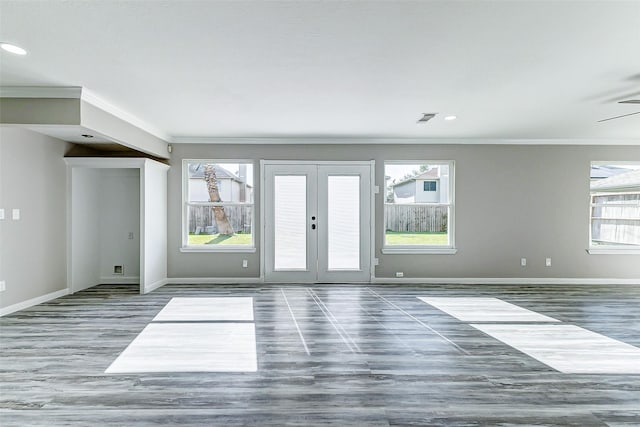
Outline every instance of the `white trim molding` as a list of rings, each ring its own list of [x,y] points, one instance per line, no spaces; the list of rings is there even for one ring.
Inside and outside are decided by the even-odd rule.
[[[183,284],[187,285],[208,284],[260,284],[265,282],[259,277],[203,277],[199,278],[170,278],[166,279],[166,284]]]
[[[378,277],[372,282],[378,284],[466,284],[489,285],[632,285],[636,286],[640,285],[640,278],[635,278],[631,279],[627,278],[541,278],[532,277],[528,278],[523,277],[503,278],[449,278],[445,277],[437,278],[392,278]]]
[[[370,284],[460,284],[483,285],[625,285],[640,286],[640,278],[628,279],[630,278],[524,278],[522,277],[512,278],[397,278],[375,277]],[[190,285],[205,284],[254,284],[258,285],[263,284],[278,284],[278,282],[265,282],[263,278],[258,276],[254,277],[202,277],[180,278],[167,278],[164,284]],[[352,282],[355,284],[368,284],[365,282]]]
[[[169,283],[168,279],[164,279],[157,281],[145,287],[145,289],[141,292],[145,294],[146,294],[151,292]]]
[[[22,310],[29,308],[36,305],[44,303],[49,301],[69,294],[69,290],[65,288],[61,290],[50,293],[37,297],[8,306],[0,309],[0,317]]]
[[[538,138],[526,139],[498,138],[494,139],[482,138],[432,138],[392,137],[382,137],[370,136],[352,137],[336,135],[335,137],[317,137],[284,135],[280,136],[249,137],[199,136],[183,136],[177,135],[172,137],[172,142],[176,144],[231,144],[235,145],[246,144],[256,144],[260,145],[271,144],[280,144],[284,145],[291,144],[299,145],[318,144],[389,144],[393,145],[402,144],[427,144],[431,145],[438,144],[448,145],[452,144],[465,145],[595,145],[640,145],[640,139],[636,138],[622,139],[585,139],[575,138],[563,139],[559,138],[549,139],[542,139]]]
[[[385,247],[381,249],[381,254],[414,254],[437,255],[453,255],[457,253],[457,248],[440,248],[436,247],[432,248],[421,246],[412,247],[402,246],[395,247],[393,245]]]
[[[257,250],[255,246],[251,246],[231,245],[220,245],[216,246],[209,247],[197,246],[188,246],[180,247],[179,250],[182,253],[255,253]]]
[[[140,276],[103,276],[99,278],[99,284],[133,284],[140,285]]]
[[[610,248],[602,247],[597,248],[591,248],[586,251],[591,255],[640,255],[640,248],[618,248],[608,247]]]

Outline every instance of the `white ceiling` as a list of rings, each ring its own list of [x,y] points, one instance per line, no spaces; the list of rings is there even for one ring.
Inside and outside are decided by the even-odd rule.
[[[0,1],[0,40],[22,46],[30,53],[24,57],[0,53],[0,83],[4,86],[84,86],[111,103],[173,136],[232,137],[319,137],[561,139],[581,138],[607,140],[640,138],[640,114],[602,123],[595,121],[640,110],[640,106],[616,104],[619,99],[640,98],[640,1],[327,1],[96,1]],[[415,124],[422,113],[440,113],[426,125]],[[456,114],[460,119],[446,123],[444,115]]]

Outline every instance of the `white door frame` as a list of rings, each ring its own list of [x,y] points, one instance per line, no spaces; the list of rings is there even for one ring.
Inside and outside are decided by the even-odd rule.
[[[260,159],[260,199],[259,203],[260,215],[260,281],[265,283],[266,259],[265,255],[266,243],[265,239],[266,211],[265,207],[266,185],[265,165],[323,165],[346,166],[350,165],[369,166],[370,170],[370,271],[369,275],[371,283],[374,281],[376,260],[375,255],[375,195],[379,193],[379,187],[375,185],[375,160],[363,161],[319,161],[277,160],[270,160]]]
[[[73,178],[74,169],[137,169],[141,172],[139,177],[140,199],[140,248],[140,265],[139,288],[141,294],[146,294],[167,283],[167,174],[169,166],[154,160],[143,158],[93,158],[80,157],[64,159],[67,166],[67,287],[69,294],[100,284],[99,280],[82,287],[74,286],[75,265],[73,254],[73,237],[74,233],[73,220]]]

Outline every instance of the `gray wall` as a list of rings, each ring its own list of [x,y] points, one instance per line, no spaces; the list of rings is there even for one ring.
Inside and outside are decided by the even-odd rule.
[[[5,209],[8,218],[0,222],[0,280],[6,280],[6,291],[0,293],[0,307],[5,307],[66,288],[66,167],[63,157],[70,144],[23,129],[0,126],[0,207]],[[13,222],[10,218],[12,208],[21,208],[21,219]]]
[[[384,186],[383,165],[385,160],[456,160],[456,255],[381,255],[383,223],[383,190],[376,197],[376,256],[381,260],[375,275],[381,278],[395,277],[395,271],[404,271],[404,277],[498,278],[519,277],[554,278],[640,278],[640,255],[591,255],[587,254],[589,222],[589,175],[590,161],[640,161],[640,146],[584,146],[428,145],[384,145],[380,144],[326,145],[236,145],[176,144],[172,154],[168,193],[168,274],[170,278],[191,277],[259,277],[259,234],[255,237],[258,250],[255,254],[181,253],[181,160],[185,158],[222,159],[255,159],[258,178],[259,159],[282,160],[376,160],[376,185]],[[260,181],[255,179],[256,220],[260,214]],[[552,257],[553,267],[544,267],[545,257]],[[241,268],[242,259],[249,259],[249,269]],[[520,267],[520,257],[529,259],[526,267]]]
[[[100,232],[96,228],[100,223],[101,208],[100,203],[100,194],[96,189],[100,188],[100,171],[95,169],[78,169],[72,171],[71,180],[72,189],[69,227],[71,228],[72,240],[70,256],[73,261],[71,276],[71,291],[75,292],[98,285],[100,281],[100,249],[101,243],[98,237]]]
[[[259,277],[259,254],[180,253],[181,235],[181,159],[186,158],[248,159],[357,160],[376,160],[376,185],[383,185],[383,160],[456,160],[456,235],[458,255],[384,255],[380,253],[381,243],[383,199],[382,193],[376,197],[376,253],[381,262],[376,271],[377,277],[393,277],[396,271],[403,271],[406,277],[515,277],[640,278],[640,255],[588,255],[585,250],[588,245],[588,178],[590,161],[640,161],[640,147],[565,146],[413,145],[212,145],[175,145],[169,173],[168,203],[168,277]],[[5,280],[8,288],[0,294],[0,308],[66,288],[66,168],[63,157],[70,144],[29,131],[10,127],[0,127],[0,205],[9,217],[11,208],[21,208],[22,220],[0,220],[0,280]],[[260,183],[256,173],[255,191],[257,218],[260,210]],[[524,268],[519,266],[519,257],[528,257],[529,265]],[[553,267],[544,267],[544,257],[553,257]],[[249,269],[241,268],[242,259],[249,259]]]
[[[83,168],[77,167],[72,170],[71,224],[73,242],[71,252],[73,261],[72,290],[76,292],[103,283],[138,283],[140,274],[140,173],[138,169]],[[113,265],[123,265],[124,275],[113,275]],[[133,232],[133,239],[128,238],[129,232]]]
[[[100,235],[100,283],[108,283],[115,280],[124,283],[138,283],[140,274],[140,169],[99,169],[99,186],[100,190],[98,204],[100,211],[98,217],[93,218],[93,235]],[[113,269],[115,265],[122,265],[124,270],[123,276],[113,275]],[[133,238],[129,240],[129,233],[133,233]]]

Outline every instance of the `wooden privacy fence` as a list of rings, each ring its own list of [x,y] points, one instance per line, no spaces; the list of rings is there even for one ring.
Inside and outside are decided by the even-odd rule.
[[[215,234],[218,232],[216,223],[214,217],[213,208],[210,206],[189,206],[189,233],[204,234]],[[245,206],[233,205],[231,206],[224,206],[224,210],[235,232],[251,233],[252,225],[252,210],[253,206]]]
[[[390,231],[405,232],[446,232],[448,228],[448,214],[449,206],[421,204],[385,204],[385,230]]]

